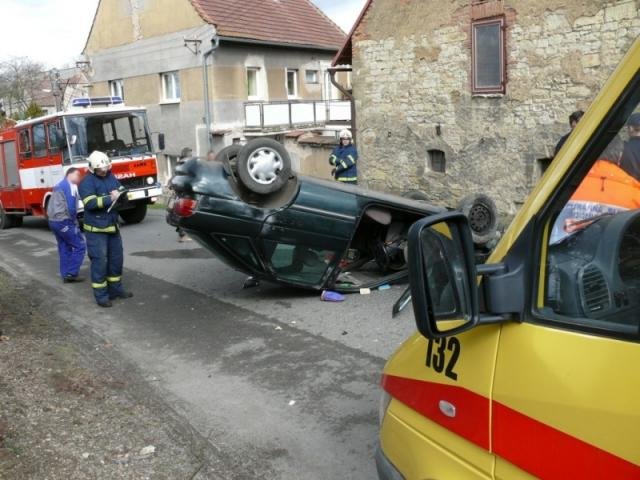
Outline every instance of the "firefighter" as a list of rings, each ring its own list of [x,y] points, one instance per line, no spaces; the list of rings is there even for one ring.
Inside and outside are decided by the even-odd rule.
[[[113,203],[117,201],[124,188],[111,172],[111,161],[105,153],[95,150],[88,159],[90,173],[84,179],[79,187],[80,196],[85,206],[84,219],[84,225],[89,257],[91,261],[91,278],[94,295],[99,307],[111,307],[113,299],[133,297],[132,293],[124,290],[121,280],[123,265],[123,250],[118,221],[118,213],[116,209],[109,210]]]
[[[335,167],[332,172],[333,175],[336,180],[343,183],[357,185],[357,165],[358,153],[356,148],[352,142],[352,135],[349,130],[345,129],[339,133],[340,144],[333,151],[329,159],[330,164]]]
[[[56,238],[59,253],[60,273],[64,283],[71,283],[84,281],[79,276],[79,271],[84,259],[86,248],[85,240],[80,230],[77,217],[78,191],[77,186],[82,177],[81,172],[76,167],[71,167],[67,171],[64,179],[59,182],[53,189],[52,194],[47,204],[47,215],[50,227]]]

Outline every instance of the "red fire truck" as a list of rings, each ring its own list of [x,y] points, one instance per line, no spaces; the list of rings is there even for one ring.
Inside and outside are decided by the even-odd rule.
[[[112,160],[112,171],[129,192],[130,208],[119,212],[125,223],[139,223],[145,218],[148,204],[153,203],[163,193],[158,179],[157,162],[153,150],[145,109],[138,107],[126,107],[120,97],[77,98],[68,110],[18,123],[0,131],[0,229],[20,226],[25,216],[46,216],[46,208],[53,186],[64,177],[65,171],[72,166],[87,171],[87,156],[95,150],[106,152]],[[163,149],[164,137],[160,135],[159,142]]]

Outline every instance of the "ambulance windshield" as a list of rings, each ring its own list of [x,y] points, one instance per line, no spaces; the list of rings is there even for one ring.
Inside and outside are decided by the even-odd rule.
[[[138,156],[152,152],[149,135],[146,125],[145,113],[139,112],[119,112],[115,113],[69,116],[65,117],[65,130],[70,146],[72,161],[77,162],[85,161],[89,154],[96,150],[102,151],[113,157]]]

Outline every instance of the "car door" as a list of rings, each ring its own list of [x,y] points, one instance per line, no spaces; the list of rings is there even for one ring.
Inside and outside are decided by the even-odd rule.
[[[356,195],[318,183],[308,179],[302,179],[298,196],[292,204],[269,215],[264,221],[260,236],[265,260],[278,280],[287,283],[312,287],[319,287],[324,284],[348,247],[359,213]]]
[[[495,477],[499,479],[538,478],[623,479],[640,478],[640,266],[640,184],[618,165],[628,152],[630,135],[640,134],[640,129],[631,128],[632,114],[640,111],[640,78],[637,56],[627,72],[628,83],[618,86],[619,95],[608,112],[591,108],[585,120],[593,130],[592,137],[570,139],[565,151],[576,150],[576,159],[563,177],[542,199],[538,216],[531,220],[520,241],[530,244],[534,260],[531,270],[531,307],[521,324],[505,324],[502,329],[497,357],[492,409],[492,444],[496,459]],[[613,175],[594,178],[593,172],[602,171],[602,164],[609,165]],[[543,180],[554,181],[552,174]]]
[[[2,190],[2,201],[4,209],[22,209],[24,206],[22,191],[20,187],[20,179],[16,147],[16,142],[13,140],[0,143],[0,156],[4,163],[4,181],[0,183],[0,190]],[[2,162],[0,162],[0,168],[2,168]]]

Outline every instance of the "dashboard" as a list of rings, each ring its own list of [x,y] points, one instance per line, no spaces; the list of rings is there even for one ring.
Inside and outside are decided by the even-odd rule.
[[[640,323],[640,210],[632,210],[616,214],[603,216],[594,220],[590,225],[566,238],[562,242],[549,246],[548,265],[548,278],[546,296],[546,306],[551,308],[556,314],[578,318],[586,318],[638,327]]]

